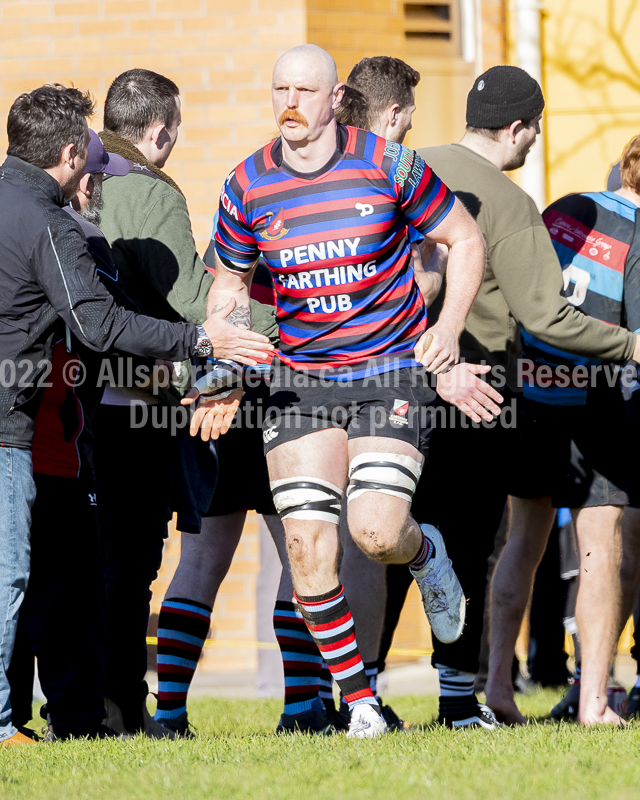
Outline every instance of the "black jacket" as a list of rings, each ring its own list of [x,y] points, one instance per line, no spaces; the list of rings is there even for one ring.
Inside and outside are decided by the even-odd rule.
[[[50,363],[58,318],[62,319],[81,342],[97,352],[115,349],[147,357],[183,360],[191,356],[196,339],[195,327],[187,323],[172,323],[140,315],[119,306],[100,281],[84,235],[78,222],[63,210],[65,200],[59,183],[41,169],[9,155],[0,169],[0,444],[29,449],[33,436],[34,420]]]

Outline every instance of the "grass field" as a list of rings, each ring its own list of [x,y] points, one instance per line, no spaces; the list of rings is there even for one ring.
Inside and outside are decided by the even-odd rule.
[[[548,798],[552,800],[630,799],[640,797],[640,723],[624,729],[582,729],[574,725],[539,722],[520,730],[450,732],[431,725],[438,705],[436,697],[394,698],[393,707],[419,729],[371,741],[348,741],[344,738],[277,737],[272,734],[280,711],[279,701],[202,699],[191,702],[190,713],[199,735],[195,741],[152,742],[138,736],[134,741],[74,742],[0,750],[0,799],[9,800],[73,800],[83,798],[106,800],[187,800],[251,800],[258,797],[303,800],[438,798],[445,800],[487,800],[514,798]],[[558,697],[552,692],[539,692],[520,703],[526,715],[544,716]]]

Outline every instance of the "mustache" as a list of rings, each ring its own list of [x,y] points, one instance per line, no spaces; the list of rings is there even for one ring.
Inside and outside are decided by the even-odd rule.
[[[305,117],[300,112],[295,109],[286,109],[280,116],[278,120],[278,124],[283,125],[288,120],[292,120],[307,127],[308,127],[308,123]]]

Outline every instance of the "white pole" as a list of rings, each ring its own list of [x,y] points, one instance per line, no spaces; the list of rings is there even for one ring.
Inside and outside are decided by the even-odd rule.
[[[476,48],[476,54],[475,65],[476,77],[484,72],[483,65],[483,48],[482,25],[482,17],[481,4],[482,0],[475,0],[475,18]]]
[[[540,0],[513,0],[516,16],[516,50],[518,66],[526,71],[542,85],[541,21],[543,4]],[[519,172],[521,186],[534,200],[541,212],[546,206],[546,168],[543,136],[538,136],[536,143],[528,156],[525,164]]]
[[[462,57],[465,62],[474,64],[474,71],[476,77],[483,72],[482,65],[482,37],[481,14],[480,0],[461,0],[460,8],[461,14],[461,27]]]

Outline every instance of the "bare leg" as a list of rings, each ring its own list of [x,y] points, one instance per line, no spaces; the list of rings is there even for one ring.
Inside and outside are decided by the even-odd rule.
[[[511,497],[511,521],[507,542],[495,569],[491,589],[489,671],[485,688],[487,704],[500,720],[512,725],[526,724],[526,720],[518,710],[514,698],[511,670],[517,637],[531,592],[536,569],[544,553],[553,523],[555,513],[549,497],[530,499]]]
[[[346,486],[349,460],[359,454],[373,451],[407,455],[420,463],[422,457],[413,446],[387,439],[360,439],[348,443],[345,430],[329,429],[310,434],[298,440],[281,444],[269,453],[267,459],[276,506],[282,510],[289,509],[290,516],[283,514],[289,560],[293,582],[303,616],[351,710],[353,723],[366,719],[368,705],[378,707],[369,687],[353,630],[352,616],[338,579],[338,560],[340,553],[337,509],[305,508],[304,493],[295,483],[303,479],[309,484],[318,479],[341,493]],[[399,563],[410,561],[422,547],[423,537],[421,530],[409,516],[409,500],[366,490],[364,495],[349,503],[348,514],[350,529],[359,546],[372,558]],[[322,519],[322,515],[334,515],[335,522]],[[322,483],[310,490],[322,494]],[[374,720],[373,731],[385,725]],[[316,515],[316,519],[298,518],[303,515]],[[326,640],[329,635],[334,638],[330,645]]]
[[[410,505],[409,501],[376,491],[368,491],[348,503],[347,520],[352,537],[360,549],[370,558],[382,564],[407,564],[416,556],[422,544],[423,534],[417,522],[409,515]],[[424,459],[416,448],[402,441],[381,437],[364,437],[349,441],[349,458],[369,452],[393,453],[410,456],[422,465]]]
[[[326,521],[287,518],[284,523],[288,558],[294,587],[299,596],[319,596],[334,589],[338,583],[338,565],[339,543],[337,525]],[[267,457],[270,481],[301,477],[317,478],[328,481],[343,491],[346,484],[348,463],[346,431],[333,428],[320,431],[281,445],[270,452]]]
[[[574,513],[580,554],[580,580],[576,608],[576,616],[582,651],[579,720],[584,725],[603,723],[624,724],[622,719],[607,706],[607,684],[611,665],[613,661],[620,617],[621,522],[624,509],[620,506],[586,507]]]

